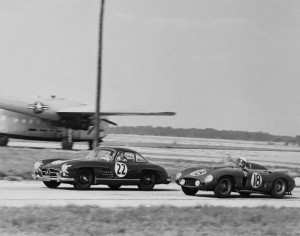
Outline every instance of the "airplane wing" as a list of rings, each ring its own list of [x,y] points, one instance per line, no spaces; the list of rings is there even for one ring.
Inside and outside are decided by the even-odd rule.
[[[94,125],[94,117],[95,113],[94,108],[87,106],[81,106],[79,107],[75,107],[71,108],[61,109],[56,112],[58,116],[60,116],[63,121],[64,119],[66,124],[68,123],[69,125],[74,127],[78,125],[88,127],[92,125]],[[115,112],[100,112],[101,120],[108,123],[113,125],[117,125],[116,123],[107,119],[107,116],[172,116],[176,114],[175,112],[139,112],[141,111],[128,112],[124,111],[124,112],[119,111],[119,112],[113,111]]]
[[[138,111],[130,112],[125,111],[113,112],[108,111],[106,112],[100,112],[100,116],[148,116],[172,116],[176,114],[175,112],[142,112]],[[58,115],[63,116],[79,116],[84,117],[93,116],[95,113],[95,108],[92,108],[88,106],[82,106],[80,107],[70,108],[58,110],[57,113]]]

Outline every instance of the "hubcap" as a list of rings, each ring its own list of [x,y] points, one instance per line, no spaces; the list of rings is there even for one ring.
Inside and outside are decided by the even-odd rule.
[[[225,193],[229,191],[229,185],[230,185],[228,181],[227,180],[223,180],[220,184],[220,189],[222,193]]]
[[[275,190],[278,194],[282,193],[284,190],[284,182],[280,181],[277,181],[276,183]]]
[[[144,183],[148,185],[152,183],[152,180],[150,176],[145,176],[144,181]]]
[[[80,181],[83,185],[84,184],[89,182],[88,178],[89,177],[85,175],[81,175],[80,177]]]

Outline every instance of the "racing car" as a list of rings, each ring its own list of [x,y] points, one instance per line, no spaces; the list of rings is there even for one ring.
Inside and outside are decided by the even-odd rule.
[[[216,197],[222,198],[226,198],[230,196],[231,192],[238,192],[243,197],[249,196],[252,193],[261,193],[270,195],[274,198],[282,198],[287,194],[291,194],[291,192],[295,186],[295,182],[293,178],[287,174],[281,171],[272,171],[258,164],[248,162],[245,168],[241,168],[238,163],[232,162],[222,166],[198,167],[185,169],[177,174],[175,178],[175,182],[180,185],[183,192],[187,195],[195,195],[200,190],[209,191],[213,191]]]
[[[137,185],[140,190],[152,190],[156,184],[168,184],[172,181],[163,167],[150,163],[139,153],[131,149],[119,147],[98,147],[93,150],[84,159],[48,159],[39,161],[34,163],[34,179],[42,179],[43,183],[49,188],[56,188],[62,183],[73,185],[76,190],[85,190],[89,189],[91,185],[107,185],[114,190],[118,189],[123,185]]]

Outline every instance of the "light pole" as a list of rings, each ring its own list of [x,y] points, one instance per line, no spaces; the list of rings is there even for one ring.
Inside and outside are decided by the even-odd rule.
[[[98,56],[97,84],[96,97],[96,102],[95,127],[94,148],[98,146],[99,144],[99,134],[101,121],[100,116],[101,95],[101,83],[102,63],[102,46],[103,28],[104,8],[105,0],[101,0],[100,10],[99,21],[99,27]]]

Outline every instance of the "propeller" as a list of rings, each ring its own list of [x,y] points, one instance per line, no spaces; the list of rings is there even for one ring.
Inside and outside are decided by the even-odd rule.
[[[114,122],[107,119],[101,119],[101,121],[103,121],[112,125],[116,126],[118,125]],[[87,134],[89,134],[94,130],[95,126],[93,125],[94,126],[90,126],[87,132]]]

